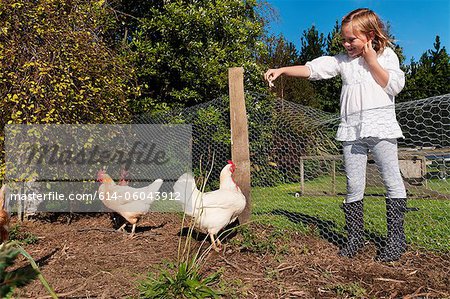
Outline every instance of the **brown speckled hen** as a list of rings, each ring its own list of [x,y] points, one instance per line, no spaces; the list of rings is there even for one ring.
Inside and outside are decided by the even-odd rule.
[[[5,195],[5,185],[3,185],[0,190],[0,243],[2,243],[8,240],[9,234],[8,229],[9,231],[9,226],[10,218],[8,213],[5,209],[5,205],[4,201]]]

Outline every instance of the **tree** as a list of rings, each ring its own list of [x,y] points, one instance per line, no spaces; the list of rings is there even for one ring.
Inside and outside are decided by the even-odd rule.
[[[434,45],[434,49],[428,50],[422,54],[419,61],[415,62],[412,58],[410,65],[406,69],[406,83],[405,90],[400,94],[399,101],[402,101],[410,99],[419,99],[437,95],[450,93],[450,57],[445,47],[441,47],[440,37],[436,36]]]
[[[345,49],[342,43],[340,23],[336,20],[335,24],[333,28],[332,32],[327,35],[326,44],[326,54],[331,56],[336,55],[340,53],[344,53]]]
[[[308,61],[312,60],[325,54],[324,49],[325,45],[325,41],[323,33],[319,34],[314,24],[308,29],[303,31],[303,34],[301,38],[300,61],[301,64],[305,64]]]
[[[217,1],[189,1],[185,0],[171,1],[156,0],[151,2],[139,1],[136,9],[122,1],[115,7],[125,9],[121,14],[134,21],[120,30],[130,42],[130,46],[133,51],[132,59],[137,68],[138,83],[142,88],[142,95],[134,102],[133,111],[137,113],[177,106],[187,106],[211,100],[228,93],[227,72],[229,67],[243,66],[246,71],[245,76],[248,90],[255,86],[262,86],[261,74],[264,69],[256,63],[256,59],[264,48],[260,40],[263,35],[263,22],[258,14],[256,1],[221,0]]]
[[[314,25],[310,28],[304,31],[301,39],[302,43],[301,49],[300,60],[302,64],[324,55],[330,55],[332,56],[342,52],[343,48],[340,39],[340,30],[339,23],[336,22],[335,26],[330,34],[328,34],[326,41],[322,32],[320,35]],[[325,111],[334,113],[339,111],[340,93],[342,84],[339,76],[331,79],[315,81],[311,82],[314,88],[315,98],[313,107],[319,108]]]
[[[319,94],[320,108],[327,112],[335,113],[339,112],[340,99],[340,95],[342,87],[341,77],[339,75],[337,76],[323,81],[318,84],[320,89]],[[341,39],[340,30],[341,32],[340,26],[337,20],[333,28],[332,32],[328,34],[326,41],[326,55],[333,56],[345,52]]]
[[[308,80],[284,76],[280,76],[275,83],[273,90],[276,94],[278,98],[284,99],[304,105],[313,105],[314,96],[315,96],[312,85]],[[261,62],[271,68],[276,68],[300,64],[298,51],[293,43],[287,41],[283,35],[276,37],[271,37],[267,39],[266,43],[268,47],[267,55],[262,58]]]

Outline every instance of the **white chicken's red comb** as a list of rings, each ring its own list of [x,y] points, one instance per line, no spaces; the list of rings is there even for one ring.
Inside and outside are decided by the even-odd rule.
[[[119,185],[122,186],[127,186],[128,184],[127,176],[128,176],[129,171],[127,171],[124,167],[122,170],[121,168],[120,174]]]
[[[97,174],[97,181],[102,181],[104,176],[106,173],[107,172],[103,169],[101,170],[99,170]]]
[[[230,170],[233,174],[234,170],[235,172],[236,166],[232,160],[228,160],[227,163],[230,164],[231,164],[231,166]]]

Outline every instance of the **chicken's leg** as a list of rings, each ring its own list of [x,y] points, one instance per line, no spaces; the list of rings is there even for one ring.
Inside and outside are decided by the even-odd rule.
[[[132,231],[131,232],[130,237],[133,237],[135,232],[136,224],[135,222],[132,227]]]
[[[217,252],[221,251],[220,250],[217,246],[215,240],[214,234],[210,233],[210,235],[209,233],[212,244],[212,248]]]
[[[121,227],[116,230],[118,231],[120,231],[124,232],[125,231],[124,227],[125,227],[127,223],[124,223]]]

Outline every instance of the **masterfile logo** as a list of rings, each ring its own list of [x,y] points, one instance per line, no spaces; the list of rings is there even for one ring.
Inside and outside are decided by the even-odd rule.
[[[130,125],[9,125],[5,126],[6,171],[5,176],[9,189],[9,201],[22,205],[37,204],[43,211],[73,211],[90,212],[104,209],[103,205],[95,203],[101,199],[94,195],[99,186],[97,174],[101,170],[105,171],[117,185],[123,180],[122,175],[124,171],[128,173],[126,184],[138,188],[145,186],[158,179],[168,182],[175,181],[183,173],[191,170],[191,156],[192,130],[191,125],[174,125],[132,124]],[[156,197],[169,198],[175,197],[170,192],[170,186],[164,183]]]

